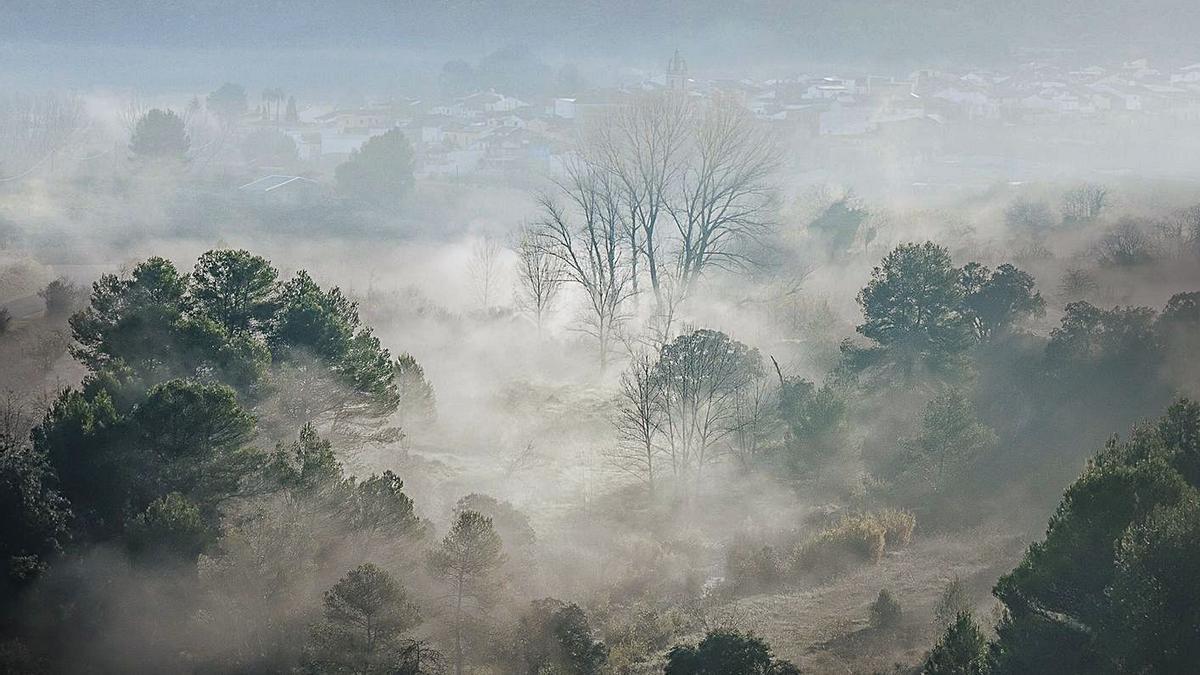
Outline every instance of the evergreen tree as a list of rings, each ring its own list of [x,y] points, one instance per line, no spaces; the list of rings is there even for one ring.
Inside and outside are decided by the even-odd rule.
[[[948,626],[943,636],[926,657],[921,671],[923,675],[981,675],[987,671],[987,640],[969,612],[960,612]]]
[[[170,110],[153,109],[138,119],[133,131],[130,144],[130,149],[136,157],[147,159],[158,159],[184,161],[191,145],[184,120],[177,114]]]
[[[339,189],[349,196],[364,202],[378,206],[396,206],[404,199],[412,188],[414,163],[412,147],[400,129],[392,129],[385,133],[371,138],[359,149],[352,152],[350,158],[336,168],[335,175]]]
[[[419,608],[409,600],[406,592],[387,572],[371,563],[366,563],[350,571],[324,594],[322,620],[312,630],[306,652],[307,665],[313,673],[383,674],[396,672],[404,660],[406,645],[400,640],[403,634],[420,623]]]
[[[431,552],[429,561],[431,571],[448,585],[453,603],[453,613],[455,649],[454,653],[456,674],[461,675],[465,664],[465,630],[469,603],[479,607],[488,604],[494,593],[492,574],[505,561],[501,539],[494,529],[491,519],[475,511],[466,510],[459,513],[449,534],[444,538],[440,547]]]

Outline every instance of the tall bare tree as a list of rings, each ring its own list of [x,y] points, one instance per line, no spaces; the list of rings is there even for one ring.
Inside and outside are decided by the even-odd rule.
[[[670,214],[677,228],[679,239],[677,258],[678,279],[685,290],[690,290],[705,270],[712,267],[738,267],[748,262],[740,247],[762,232],[767,225],[774,202],[774,190],[770,178],[779,165],[780,157],[767,134],[755,125],[747,111],[730,101],[716,99],[703,110],[688,154],[688,164],[682,174],[677,193],[668,203]]]
[[[708,267],[733,267],[747,262],[743,247],[766,227],[774,205],[772,176],[781,158],[764,129],[758,126],[745,109],[723,97],[699,105],[674,93],[646,96],[604,118],[581,142],[581,153],[610,175],[624,226],[622,235],[630,255],[631,286],[636,295],[643,264],[661,312],[665,275],[674,275],[684,296]],[[664,231],[664,224],[674,224],[673,232]]]
[[[557,183],[563,202],[547,194],[540,199],[542,218],[539,225],[538,245],[548,254],[561,262],[567,279],[581,288],[587,297],[587,316],[582,330],[596,339],[601,369],[607,367],[609,353],[619,325],[625,318],[625,304],[632,294],[632,275],[628,256],[623,245],[624,221],[612,174],[586,158],[578,157],[568,162],[566,176]]]
[[[621,108],[596,129],[590,141],[589,150],[612,176],[624,214],[626,226],[625,233],[631,257],[631,281],[634,293],[638,292],[638,259],[642,259],[657,302],[662,302],[660,259],[662,237],[660,222],[666,218],[667,200],[673,187],[682,175],[690,125],[693,119],[693,110],[686,98],[670,94],[657,94],[643,97],[630,106]]]

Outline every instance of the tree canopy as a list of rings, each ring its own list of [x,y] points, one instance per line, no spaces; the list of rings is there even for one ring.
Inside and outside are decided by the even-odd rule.
[[[1200,654],[1200,619],[1192,576],[1200,552],[1195,535],[1200,467],[1200,404],[1180,399],[1158,422],[1137,427],[1127,442],[1113,441],[1092,460],[1084,474],[1067,490],[1048,527],[1045,540],[1031,545],[1020,564],[996,584],[995,594],[1008,609],[992,648],[995,673],[1050,669],[1062,672],[1180,672],[1188,670]]]
[[[346,195],[376,206],[396,206],[405,198],[412,188],[414,163],[412,147],[400,129],[392,129],[383,134],[370,138],[361,148],[352,152],[349,159],[337,167],[335,175],[338,186]]]
[[[695,646],[677,645],[669,651],[664,672],[668,675],[717,675],[737,673],[747,675],[796,675],[801,671],[791,662],[774,658],[768,644],[760,638],[751,634],[727,630],[715,630],[710,632]]]
[[[156,108],[149,111],[137,120],[131,138],[130,149],[136,157],[147,159],[157,159],[184,160],[190,147],[190,140],[184,120],[175,112]]]

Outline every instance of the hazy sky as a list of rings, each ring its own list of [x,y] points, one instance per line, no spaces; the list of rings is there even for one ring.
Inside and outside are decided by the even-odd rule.
[[[291,70],[311,81],[327,81],[331,74],[372,85],[402,82],[410,75],[389,71],[432,70],[451,58],[475,59],[508,44],[525,44],[550,63],[656,64],[676,47],[688,54],[694,67],[735,71],[740,68],[837,64],[902,67],[951,63],[991,64],[1026,57],[1029,49],[1069,50],[1065,57],[1084,62],[1119,60],[1144,56],[1180,61],[1200,60],[1200,3],[1193,0],[836,0],[673,0],[444,0],[357,0],[335,3],[313,0],[4,0],[0,5],[0,55],[9,79],[70,85],[183,83],[236,78],[239,71],[254,77]]]

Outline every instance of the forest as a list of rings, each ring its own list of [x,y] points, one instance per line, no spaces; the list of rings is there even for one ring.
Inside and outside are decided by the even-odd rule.
[[[938,126],[882,127],[849,140],[782,124],[715,77],[705,85],[676,52],[666,73],[585,109],[595,74],[514,48],[437,66],[429,101],[324,104],[309,85],[253,91],[219,76],[188,95],[104,90],[0,93],[0,673],[265,673],[623,675],[1185,673],[1200,661],[1200,191],[1177,160],[1131,172],[1049,168],[1028,180],[982,173],[975,119],[937,118]],[[485,95],[481,139],[447,121]],[[964,182],[910,181],[953,153]],[[1003,133],[1044,133],[1026,119]]]

